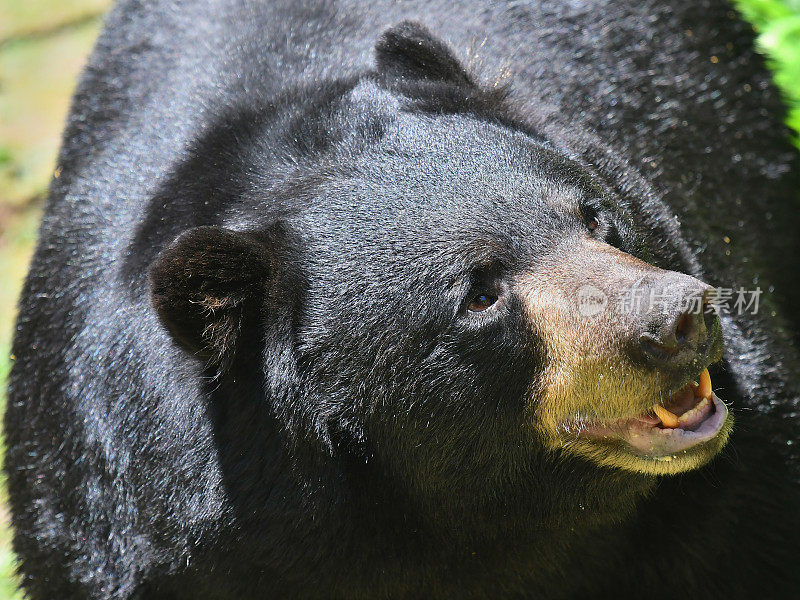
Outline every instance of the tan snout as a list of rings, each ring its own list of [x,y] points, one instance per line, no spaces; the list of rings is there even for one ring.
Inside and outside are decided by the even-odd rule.
[[[523,299],[531,327],[540,340],[545,351],[544,375],[532,391],[534,418],[537,428],[546,438],[557,439],[565,424],[587,419],[610,419],[636,415],[652,406],[658,395],[684,384],[697,365],[710,362],[719,357],[721,346],[718,319],[710,304],[712,288],[691,276],[654,267],[607,244],[590,239],[572,240],[541,260],[536,270],[520,277],[516,284],[517,292]]]

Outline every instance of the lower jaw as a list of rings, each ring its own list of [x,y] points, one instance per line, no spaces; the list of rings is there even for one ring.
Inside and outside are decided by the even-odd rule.
[[[576,439],[570,440],[569,448],[576,453],[603,465],[651,475],[676,474],[701,467],[714,457],[724,446],[732,428],[733,419],[724,404],[717,396],[712,394],[710,400],[713,410],[704,420],[691,429],[663,429],[652,425],[627,422],[623,425],[617,424],[597,425],[583,430]]]

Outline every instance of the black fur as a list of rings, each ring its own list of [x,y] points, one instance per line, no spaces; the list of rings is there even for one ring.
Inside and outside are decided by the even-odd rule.
[[[375,54],[378,71],[389,77],[398,77],[409,80],[424,80],[444,82],[463,87],[474,87],[474,83],[464,68],[446,45],[435,38],[420,24],[409,21],[405,21],[386,31],[376,45]]]
[[[798,501],[798,263],[797,158],[782,122],[784,112],[761,59],[753,52],[753,32],[723,1],[564,2],[210,1],[124,0],[113,9],[76,94],[33,263],[22,297],[6,422],[8,479],[15,535],[26,590],[32,599],[194,598],[793,598],[800,590]],[[724,454],[699,471],[661,479],[598,467],[566,453],[544,451],[524,426],[527,392],[543,361],[543,350],[512,298],[500,317],[479,321],[464,316],[465,299],[535,265],[581,225],[551,208],[544,199],[562,194],[596,206],[605,221],[604,241],[664,268],[690,273],[718,286],[768,289],[758,315],[724,315],[725,358],[713,378],[738,419]]]
[[[191,352],[211,358],[217,363],[230,354],[238,341],[243,325],[257,315],[270,278],[270,258],[261,241],[248,239],[249,236],[214,227],[198,227],[185,232],[168,248],[163,251],[150,270],[153,306],[164,324],[177,341]]]

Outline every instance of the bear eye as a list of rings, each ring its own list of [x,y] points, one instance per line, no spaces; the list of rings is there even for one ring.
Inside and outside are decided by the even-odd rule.
[[[599,221],[596,216],[595,218],[594,216],[588,219],[587,223],[587,227],[590,232],[594,232],[599,226]]]
[[[478,294],[470,300],[467,306],[468,310],[472,312],[482,312],[492,307],[497,302],[498,298],[497,296],[489,294]]]

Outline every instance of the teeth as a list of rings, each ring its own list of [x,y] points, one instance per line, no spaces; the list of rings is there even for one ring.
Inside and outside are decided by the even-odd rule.
[[[707,398],[705,398],[695,406],[695,407],[681,415],[679,418],[679,422],[682,424],[688,423],[696,417],[701,415],[709,405],[711,401]]]
[[[703,398],[693,408],[685,412],[679,417],[658,403],[653,406],[653,410],[655,414],[660,420],[663,426],[668,429],[674,429],[691,422],[701,417],[703,413],[707,411],[711,403],[712,389],[710,375],[706,368],[700,373],[698,382],[691,382],[690,386],[696,398]],[[689,400],[684,395],[684,400]],[[685,389],[684,392],[689,393]]]
[[[699,382],[694,388],[694,393],[696,397],[701,398],[710,399],[712,395],[712,391],[710,375],[707,368],[700,373]]]
[[[659,404],[655,404],[653,408],[655,413],[661,421],[664,426],[668,428],[676,428],[679,424],[679,420],[677,416]]]

